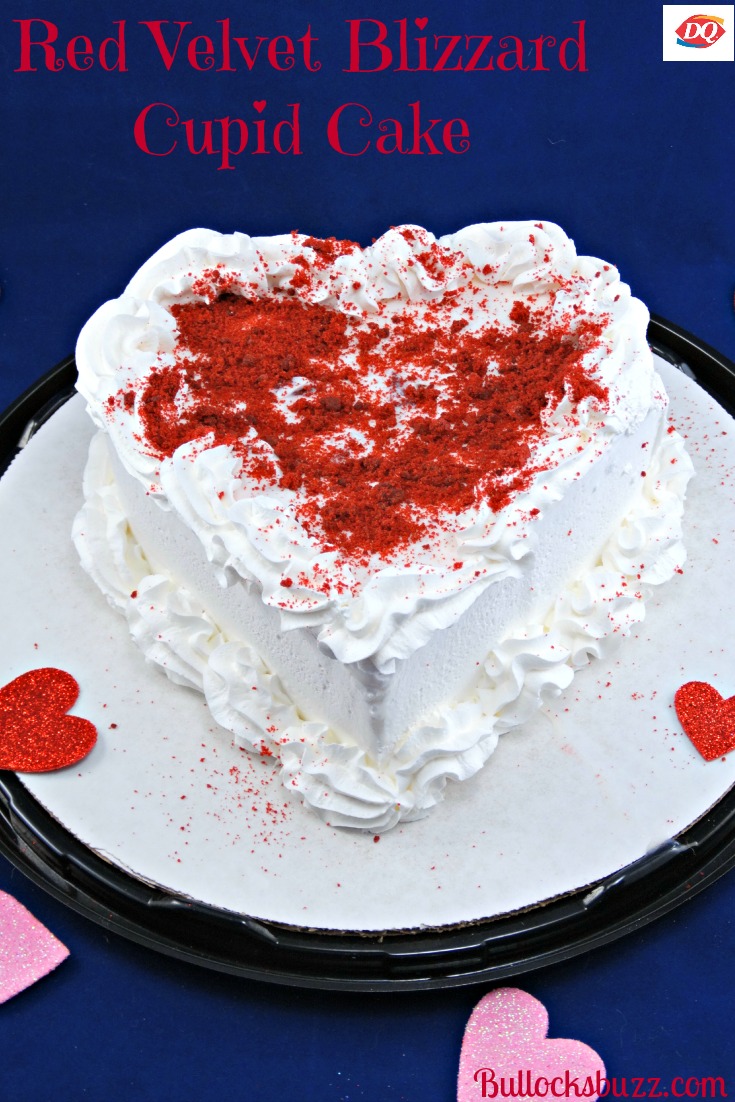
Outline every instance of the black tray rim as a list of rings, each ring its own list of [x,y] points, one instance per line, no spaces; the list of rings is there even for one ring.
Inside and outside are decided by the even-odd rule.
[[[735,867],[735,788],[684,833],[634,864],[589,887],[525,911],[467,925],[380,934],[335,933],[297,929],[224,911],[143,882],[92,852],[45,810],[12,772],[0,771],[0,852],[29,879],[59,901],[109,931],[175,959],[239,977],[288,986],[360,993],[428,990],[499,982],[572,958],[637,931],[681,905]],[[691,375],[725,407],[735,408],[735,364],[687,331],[654,314],[649,325],[648,340],[655,352]],[[0,416],[0,474],[8,466],[29,423],[39,426],[72,394],[76,373],[74,358],[70,355],[25,391]]]

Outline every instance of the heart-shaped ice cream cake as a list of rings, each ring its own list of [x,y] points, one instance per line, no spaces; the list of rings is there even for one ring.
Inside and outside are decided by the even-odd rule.
[[[171,241],[138,272],[121,298],[104,305],[87,324],[78,343],[79,386],[102,433],[94,440],[86,477],[86,503],[74,530],[83,565],[127,616],[136,642],[174,678],[204,690],[213,715],[251,750],[280,755],[285,782],[332,824],[382,829],[423,814],[441,797],[447,778],[464,779],[480,769],[502,732],[517,725],[571,680],[575,668],[608,648],[642,616],[646,586],[666,580],[683,560],[679,525],[690,466],[679,436],[665,424],[666,398],[646,342],[647,313],[608,263],[577,255],[572,242],[554,225],[531,222],[478,225],[438,240],[418,226],[393,229],[370,247],[291,234],[267,239],[194,230]]]

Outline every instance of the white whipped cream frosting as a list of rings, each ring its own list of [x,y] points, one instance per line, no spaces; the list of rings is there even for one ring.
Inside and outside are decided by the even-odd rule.
[[[447,290],[458,292],[457,307],[476,298],[478,286],[490,287],[496,316],[490,318],[484,301],[482,322],[505,322],[515,298],[553,296],[553,318],[566,319],[581,310],[584,316],[607,319],[602,339],[586,355],[584,364],[608,390],[610,403],[603,418],[588,400],[577,405],[574,431],[569,431],[569,401],[547,411],[545,436],[534,445],[530,462],[548,470],[524,493],[496,514],[483,503],[454,519],[442,545],[432,544],[431,553],[384,563],[366,571],[322,548],[297,519],[294,492],[278,487],[242,489],[236,457],[228,446],[185,445],[161,461],[142,442],[137,418],[107,402],[147,377],[152,369],[172,361],[178,331],[169,305],[204,298],[194,287],[204,271],[219,268],[256,294],[288,289],[304,269],[295,258],[317,257],[301,234],[261,238],[196,229],[176,237],[144,264],[120,298],[104,304],[84,327],[77,346],[78,384],[95,422],[108,431],[123,465],[164,508],[172,508],[198,536],[223,585],[239,577],[258,583],[265,603],[279,609],[282,628],[309,627],[317,631],[320,643],[342,662],[370,661],[383,674],[424,644],[435,631],[450,626],[494,582],[519,571],[519,563],[530,551],[533,516],[563,496],[565,487],[591,467],[619,433],[632,431],[654,406],[667,402],[645,339],[648,314],[610,264],[579,255],[561,228],[549,223],[520,222],[475,225],[438,239],[417,226],[390,230],[368,249],[357,248],[314,270],[306,287],[296,284],[301,298],[353,314],[402,309],[405,304],[436,300]],[[443,266],[421,260],[435,243],[445,250]],[[263,440],[251,444],[268,450]]]
[[[101,433],[94,439],[85,478],[85,503],[74,528],[81,561],[114,606],[125,614],[137,646],[175,681],[202,690],[214,718],[252,752],[279,756],[285,783],[332,825],[381,830],[423,815],[440,799],[448,778],[465,780],[481,768],[503,732],[519,724],[570,683],[576,668],[609,651],[642,618],[648,589],[670,578],[686,558],[680,541],[683,500],[691,466],[680,436],[662,426],[626,515],[583,576],[570,583],[540,619],[493,648],[468,698],[453,700],[412,728],[389,759],[377,765],[363,747],[300,715],[275,672],[244,641],[227,637],[194,595],[151,567],[133,535],[116,487],[109,448],[162,509],[171,510],[197,535],[223,587],[244,579],[258,585],[265,603],[279,610],[281,630],[306,627],[339,662],[358,663],[384,677],[443,628],[450,627],[495,581],[524,574],[524,560],[534,552],[534,525],[573,482],[592,470],[620,434],[630,434],[667,401],[646,342],[647,312],[609,264],[579,255],[562,230],[548,222],[478,224],[438,240],[419,227],[392,229],[367,250],[355,248],[326,265],[318,263],[300,297],[350,314],[399,311],[407,304],[437,300],[448,290],[476,299],[478,284],[492,289],[492,315],[482,320],[505,325],[514,300],[528,296],[550,303],[558,321],[577,314],[605,320],[603,336],[585,356],[584,365],[609,392],[604,411],[593,402],[565,400],[545,413],[545,435],[533,444],[531,462],[542,471],[527,489],[497,513],[482,503],[453,519],[440,546],[366,569],[322,548],[299,522],[292,490],[243,487],[237,458],[228,446],[183,446],[169,458],[158,459],[140,438],[140,424],[113,399],[143,381],[153,368],[173,362],[178,330],[169,306],[206,296],[195,287],[203,272],[218,268],[256,294],[288,289],[304,269],[294,258],[310,257],[310,247],[300,235],[259,238],[195,229],[170,241],[141,268],[120,298],[104,304],[86,324],[77,344],[78,386]],[[444,266],[426,266],[420,258],[435,243],[446,251]]]

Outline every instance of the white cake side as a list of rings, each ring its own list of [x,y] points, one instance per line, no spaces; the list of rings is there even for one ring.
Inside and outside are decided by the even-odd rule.
[[[405,658],[394,659],[390,670],[379,670],[370,658],[343,664],[320,645],[313,628],[282,629],[277,610],[264,604],[256,584],[232,575],[229,585],[220,585],[197,538],[170,510],[165,510],[126,472],[113,453],[111,457],[120,501],[133,533],[154,571],[170,574],[201,602],[228,638],[245,641],[257,650],[307,717],[326,723],[337,736],[359,745],[381,767],[385,766],[416,724],[447,701],[469,696],[479,668],[493,648],[509,635],[542,617],[564,587],[594,563],[604,542],[639,495],[641,451],[653,454],[661,434],[662,414],[656,408],[632,434],[618,437],[585,475],[571,484],[563,497],[535,516],[529,527],[526,552],[515,573],[488,586],[456,623],[435,632],[428,641]]]

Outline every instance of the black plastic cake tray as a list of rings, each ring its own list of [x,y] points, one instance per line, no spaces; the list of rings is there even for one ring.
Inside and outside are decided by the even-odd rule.
[[[572,957],[626,935],[657,919],[705,888],[735,865],[735,789],[728,792],[707,814],[676,839],[600,883],[523,912],[463,926],[380,935],[334,934],[287,927],[218,909],[146,884],[89,850],[40,805],[14,773],[0,772],[0,849],[15,866],[54,897],[109,930],[178,959],[231,974],[286,985],[352,991],[420,990],[500,981]],[[649,342],[657,354],[692,377],[731,413],[735,408],[735,364],[672,323],[653,317],[649,329]],[[70,356],[33,385],[0,416],[0,474],[5,470],[20,446],[72,395],[77,371]]]

